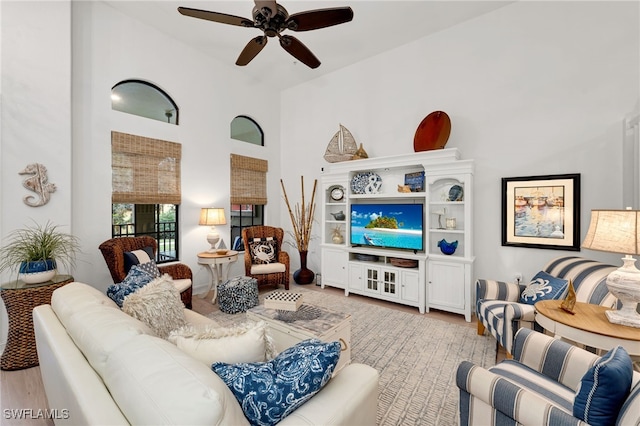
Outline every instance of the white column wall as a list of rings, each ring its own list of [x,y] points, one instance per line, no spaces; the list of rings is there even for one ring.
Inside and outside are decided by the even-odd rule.
[[[581,236],[586,234],[591,208],[622,208],[622,119],[638,102],[640,66],[639,57],[639,6],[637,2],[518,2],[283,92],[282,99],[282,158],[300,158],[304,161],[289,162],[282,172],[286,182],[295,182],[301,174],[310,181],[320,176],[327,144],[340,123],[346,126],[371,157],[413,152],[413,138],[420,121],[432,111],[443,110],[451,117],[452,129],[447,147],[458,147],[464,158],[476,160],[474,208],[476,262],[474,276],[512,281],[516,271],[529,280],[549,258],[564,254],[573,254],[620,264],[619,256],[590,251],[570,252],[501,246],[501,177],[578,173],[582,175]],[[319,272],[319,226],[316,222],[308,262],[310,268]],[[282,223],[287,224],[286,212],[282,210]]]

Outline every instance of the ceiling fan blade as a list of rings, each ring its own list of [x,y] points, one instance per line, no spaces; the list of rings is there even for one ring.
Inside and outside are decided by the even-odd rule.
[[[288,29],[295,31],[305,31],[323,28],[349,22],[354,18],[353,10],[349,7],[343,7],[339,8],[332,8],[313,10],[299,13],[291,15],[286,24]]]
[[[296,58],[308,66],[313,69],[317,68],[320,64],[320,62],[310,50],[301,42],[293,36],[285,35],[280,37],[280,43],[283,48],[289,53]]]
[[[266,46],[268,39],[266,36],[258,36],[253,39],[249,41],[243,50],[240,54],[235,64],[239,66],[244,66],[246,65],[257,56],[258,53]]]
[[[250,27],[254,27],[253,21],[245,18],[227,14],[183,7],[178,7],[178,11],[183,15],[215,22],[237,26]]]

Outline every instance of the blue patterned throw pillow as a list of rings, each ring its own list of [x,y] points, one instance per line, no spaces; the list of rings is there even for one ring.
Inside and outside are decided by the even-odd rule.
[[[157,265],[153,259],[149,260],[151,261],[145,263],[141,263],[137,265],[136,266],[148,274],[153,278],[157,278],[161,276],[160,272],[157,266]]]
[[[124,298],[130,294],[143,287],[154,279],[152,276],[139,267],[139,265],[134,265],[121,283],[117,283],[110,285],[107,289],[106,294],[122,308]]]
[[[246,417],[252,425],[274,425],[291,413],[317,393],[330,380],[340,355],[340,342],[324,343],[317,339],[307,339],[283,351],[273,360],[263,363],[250,363],[230,364],[218,362],[212,364],[212,369],[228,386],[240,404]]]
[[[520,302],[523,303],[532,305],[542,300],[556,300],[564,297],[568,288],[568,281],[563,279],[557,278],[543,271],[539,271],[533,278],[522,293]]]
[[[631,358],[623,347],[617,346],[611,350],[593,365],[582,378],[575,397],[573,409],[573,415],[593,426],[606,425],[613,425],[616,421],[619,412],[630,391],[632,381],[633,369]]]

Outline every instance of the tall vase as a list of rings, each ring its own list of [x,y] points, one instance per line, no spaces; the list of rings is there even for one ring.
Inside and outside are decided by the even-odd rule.
[[[298,284],[308,284],[312,283],[315,276],[314,272],[307,268],[307,257],[308,251],[299,251],[300,259],[300,265],[301,265],[300,269],[296,270],[293,274],[294,281]]]

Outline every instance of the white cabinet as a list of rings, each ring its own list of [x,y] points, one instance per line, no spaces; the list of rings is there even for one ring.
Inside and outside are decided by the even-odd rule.
[[[321,284],[345,289],[345,296],[354,293],[417,307],[422,314],[430,308],[460,313],[469,321],[473,306],[472,270],[473,262],[473,160],[460,160],[460,152],[454,148],[336,163],[325,167],[321,180],[321,252],[323,280]],[[383,209],[389,205],[419,205],[421,209],[415,215],[415,207],[401,208],[397,215],[382,213],[384,221],[373,219],[363,223],[351,218],[364,212],[368,218],[367,204],[384,204]],[[413,220],[411,225],[402,230],[403,217],[409,217],[409,211],[419,218],[422,211],[422,231],[418,230],[421,221]],[[405,243],[385,244],[391,234],[405,237]],[[375,260],[362,260],[363,256],[372,256]],[[455,246],[455,250],[446,251],[445,246]],[[334,239],[335,229],[341,236]],[[412,192],[406,192],[408,184]]]
[[[370,250],[365,253],[361,250],[351,249],[350,258],[348,267],[349,277],[345,294],[353,293],[417,307],[421,313],[425,313],[425,284],[424,280],[425,266],[424,256],[415,255],[413,259],[405,257],[404,261],[414,261],[416,267],[400,267],[394,266],[390,263],[396,258],[378,254]],[[368,261],[357,260],[364,255],[376,259]]]
[[[347,273],[348,254],[344,249],[336,248],[324,248],[321,253],[322,287],[323,289],[325,285],[344,289],[348,278]]]
[[[472,295],[468,290],[469,284],[471,280],[471,263],[463,259],[459,259],[443,261],[430,259],[428,263],[428,280],[427,287],[428,309],[433,308],[465,315],[466,321],[471,321],[471,315],[473,300]]]

